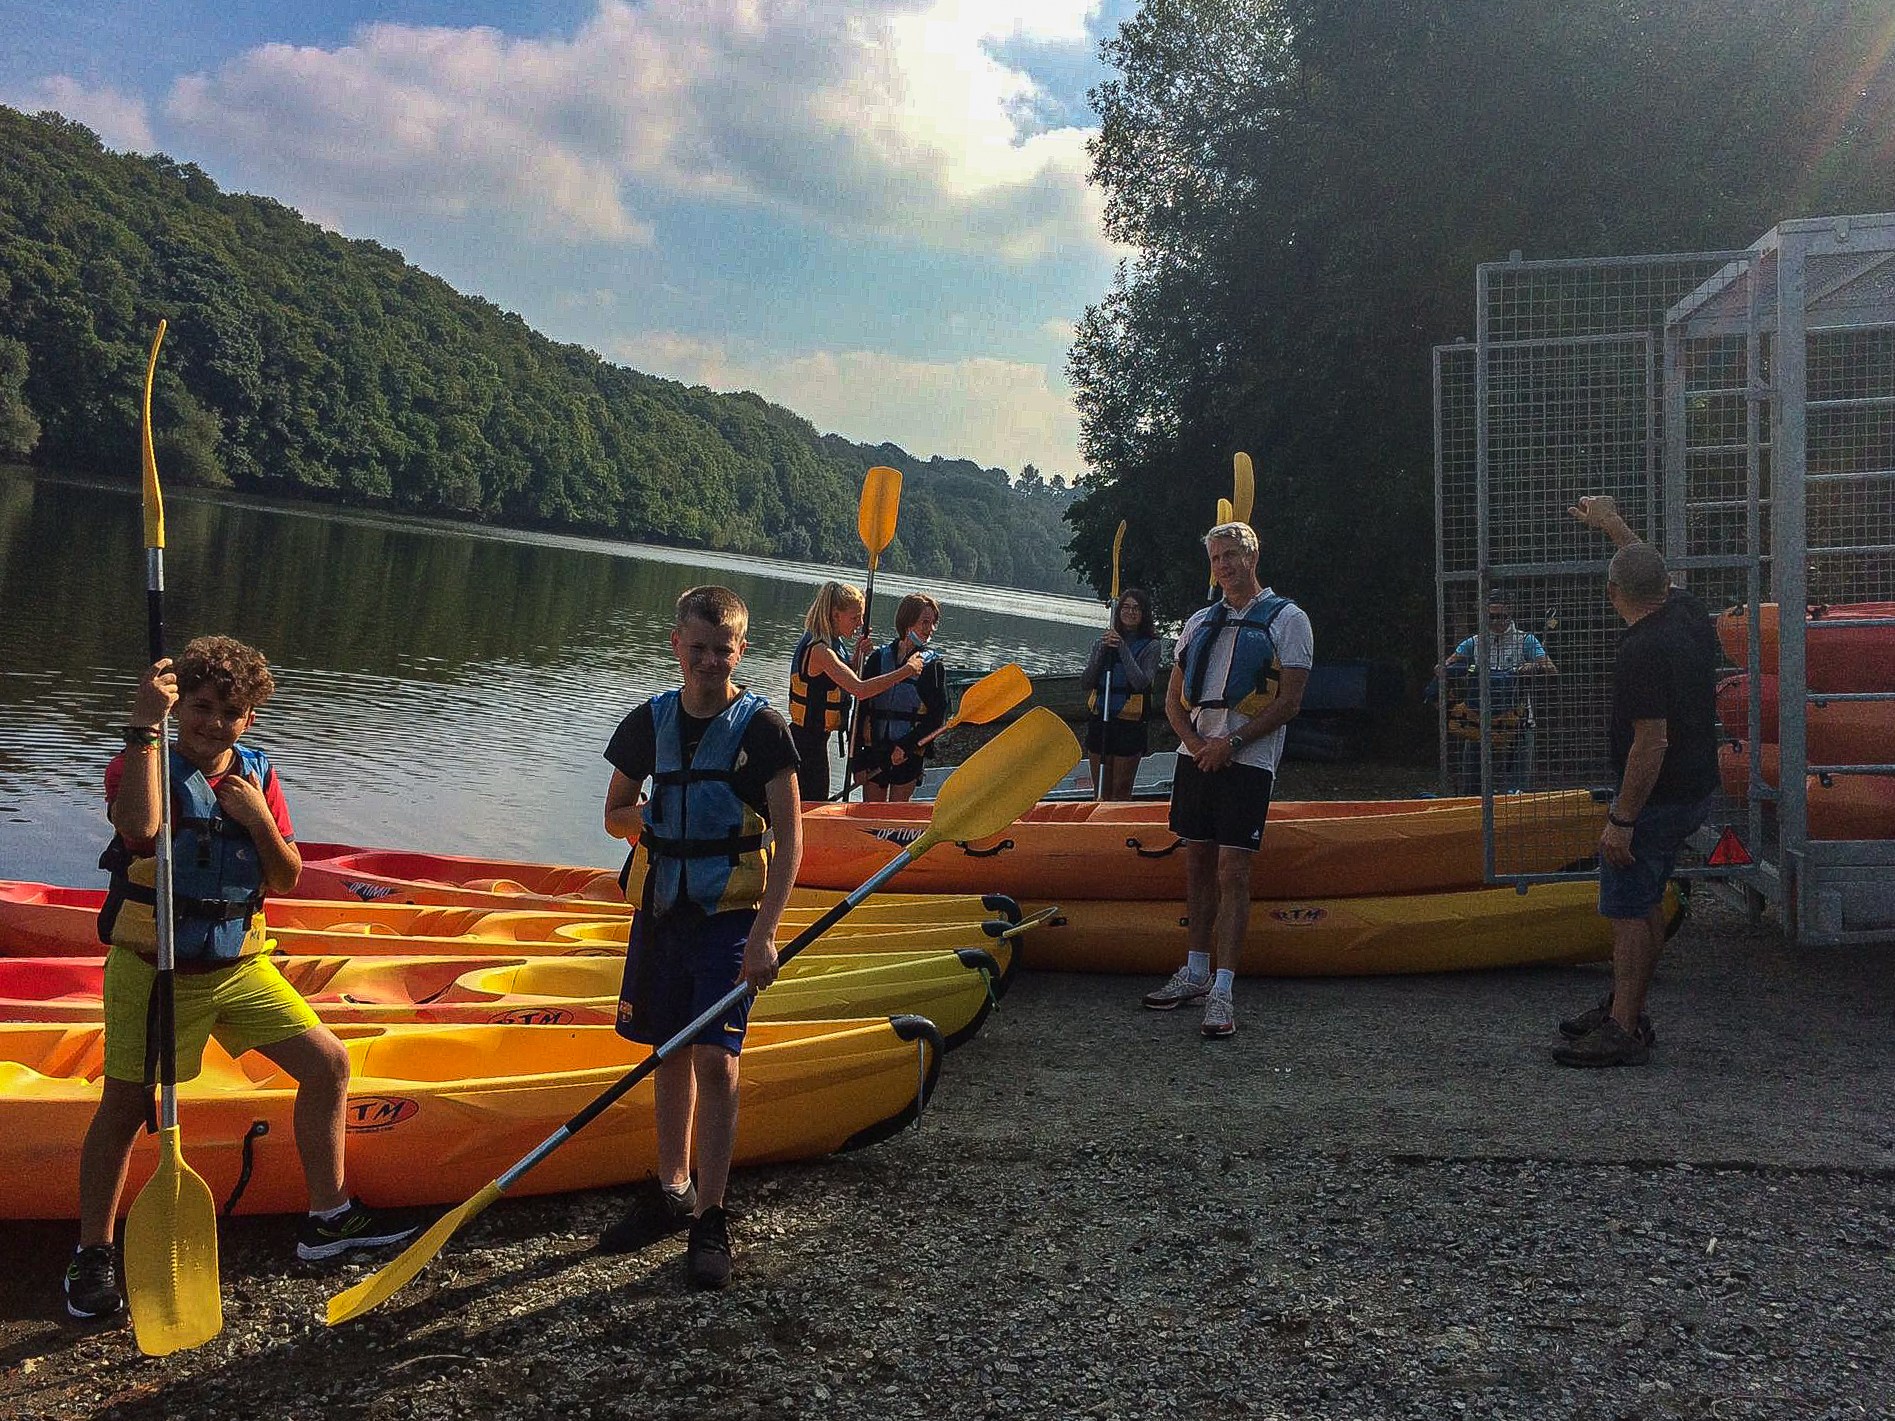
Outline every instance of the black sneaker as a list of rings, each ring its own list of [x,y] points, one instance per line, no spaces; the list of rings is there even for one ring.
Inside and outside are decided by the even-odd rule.
[[[711,1206],[691,1222],[687,1251],[687,1269],[692,1288],[715,1290],[727,1286],[731,1272],[731,1249],[727,1213],[721,1206]]]
[[[114,1316],[124,1307],[124,1301],[117,1282],[114,1250],[110,1244],[77,1247],[64,1276],[64,1292],[67,1310],[71,1318],[93,1320]]]
[[[1645,1065],[1649,1058],[1649,1048],[1639,1036],[1625,1031],[1616,1021],[1608,1016],[1594,1030],[1575,1040],[1554,1047],[1552,1053],[1556,1063],[1572,1067],[1608,1067]]]
[[[674,1194],[652,1179],[648,1189],[642,1190],[624,1215],[601,1233],[597,1247],[601,1252],[620,1253],[642,1249],[665,1237],[690,1227],[698,1198],[694,1181],[688,1181],[683,1194]]]
[[[1611,1015],[1612,994],[1608,993],[1598,1005],[1572,1018],[1561,1021],[1558,1028],[1561,1035],[1570,1040],[1576,1040],[1593,1032]],[[1648,1014],[1640,1013],[1637,1035],[1647,1048],[1655,1045],[1656,1038],[1651,1019]]]
[[[382,1218],[365,1206],[359,1198],[352,1197],[345,1212],[335,1218],[326,1220],[306,1213],[301,1225],[297,1247],[298,1257],[305,1261],[327,1260],[354,1249],[383,1247],[405,1241],[417,1231],[416,1225],[401,1225]]]

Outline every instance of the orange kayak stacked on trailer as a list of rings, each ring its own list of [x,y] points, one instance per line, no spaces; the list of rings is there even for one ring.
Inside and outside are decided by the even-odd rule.
[[[1895,838],[1895,776],[1867,775],[1836,775],[1821,777],[1812,775],[1807,778],[1807,821],[1810,838],[1821,840],[1874,840]],[[1749,768],[1748,750],[1744,745],[1724,745],[1719,750],[1720,769],[1726,794],[1740,804],[1746,797]],[[1774,788],[1779,784],[1779,750],[1776,744],[1761,745],[1761,767],[1765,783]],[[1886,749],[1872,763],[1884,763],[1895,750]]]
[[[996,891],[1022,901],[1072,903],[1082,899],[1182,902],[1186,893],[1182,844],[1167,827],[1168,805],[1157,801],[1038,804],[999,837],[941,848],[904,870],[904,882],[917,889],[939,892]],[[1251,886],[1255,898],[1368,897],[1482,887],[1482,806],[1477,798],[1436,800],[1322,801],[1273,803]],[[916,839],[929,820],[930,805],[882,803],[805,806],[800,882],[832,890],[857,885],[898,846]],[[1530,847],[1510,847],[1502,873],[1556,872],[1594,854],[1605,808],[1583,790],[1503,799],[1502,816],[1533,815]]]
[[[1811,764],[1879,764],[1895,760],[1895,701],[1821,701],[1819,691],[1806,708],[1806,744]],[[1725,678],[1717,689],[1718,716],[1726,733],[1735,740],[1748,740],[1749,678],[1747,673]],[[1766,674],[1760,686],[1762,739],[1767,746],[1780,742],[1778,677]]]
[[[1895,620],[1895,602],[1866,602],[1828,606],[1813,605],[1808,608],[1805,642],[1806,685],[1810,691],[1855,692],[1895,691],[1895,626],[1865,625],[1874,621]],[[1746,608],[1726,609],[1715,621],[1721,647],[1733,665],[1749,670],[1748,617]],[[1766,675],[1777,675],[1779,667],[1779,606],[1768,602],[1760,608],[1761,668]]]
[[[379,1206],[460,1204],[500,1174],[650,1053],[605,1027],[344,1025],[336,1027],[351,1057],[347,1147],[350,1184]],[[874,1143],[913,1119],[934,1088],[941,1060],[939,1034],[919,1017],[869,1021],[753,1022],[740,1061],[743,1116],[734,1158],[739,1166],[809,1158]],[[79,1148],[99,1098],[103,1061],[102,1026],[0,1025],[0,1137],[7,1139],[7,1168],[0,1172],[0,1219],[67,1219],[77,1216]],[[306,1185],[293,1137],[294,1081],[255,1052],[232,1061],[213,1041],[206,1049],[202,1074],[178,1087],[180,1119],[191,1165],[220,1201],[230,1196],[242,1168],[245,1138],[259,1121],[270,1129],[254,1142],[254,1172],[237,1208],[240,1213],[287,1213],[306,1207]],[[512,1187],[511,1195],[561,1192],[636,1182],[656,1172],[652,1082],[648,1079]],[[152,1136],[140,1136],[123,1199],[135,1199],[158,1159]]]

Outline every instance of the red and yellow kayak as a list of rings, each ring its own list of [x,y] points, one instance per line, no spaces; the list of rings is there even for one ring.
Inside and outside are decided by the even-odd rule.
[[[278,964],[286,979],[326,1023],[401,1022],[433,1024],[614,1025],[624,962],[604,957],[291,957]],[[785,964],[777,983],[758,997],[751,1016],[754,1021],[842,1019],[917,1014],[936,1022],[950,1048],[973,1036],[992,1007],[999,968],[992,956],[979,948],[956,952],[816,956],[804,951]],[[0,958],[0,1021],[96,1022],[102,1019],[103,957]]]
[[[347,1148],[350,1185],[377,1206],[441,1205],[462,1202],[513,1164],[649,1053],[605,1026],[338,1026],[351,1058]],[[939,1076],[941,1037],[922,1018],[900,1017],[869,1021],[756,1022],[740,1059],[743,1103],[734,1161],[749,1165],[813,1157],[874,1143],[916,1117]],[[0,1026],[0,1137],[9,1141],[6,1170],[0,1172],[0,1219],[71,1218],[77,1216],[79,1147],[99,1099],[103,1057],[102,1026],[46,1024]],[[188,1161],[222,1200],[239,1178],[245,1137],[257,1121],[270,1127],[254,1144],[254,1173],[237,1209],[243,1213],[283,1213],[307,1206],[292,1119],[294,1082],[255,1052],[233,1061],[213,1043],[206,1050],[202,1074],[179,1087],[180,1117]],[[512,1195],[552,1193],[634,1182],[655,1173],[652,1081],[648,1079],[513,1186]],[[152,1137],[140,1136],[123,1199],[134,1199],[157,1161]]]
[[[1168,804],[1143,801],[1106,803],[1041,803],[997,837],[962,845],[944,845],[903,871],[908,885],[936,892],[996,891],[1022,901],[1057,901],[1068,907],[1083,899],[1183,902],[1185,889],[1182,843],[1167,828]],[[1285,802],[1273,805],[1254,869],[1252,891],[1259,898],[1365,897],[1473,888],[1483,885],[1479,799]],[[805,809],[800,882],[831,889],[857,885],[898,846],[916,839],[929,820],[930,805],[910,804],[828,804]],[[1501,873],[1553,872],[1592,856],[1605,810],[1585,791],[1508,796],[1498,811],[1505,816],[1531,816],[1535,829],[1496,866]]]

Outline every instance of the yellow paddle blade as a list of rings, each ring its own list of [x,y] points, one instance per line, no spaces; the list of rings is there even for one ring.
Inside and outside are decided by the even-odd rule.
[[[1009,663],[984,676],[964,690],[955,720],[963,724],[985,724],[1017,706],[1032,694],[1032,684],[1023,669],[1016,664]]]
[[[327,1304],[326,1321],[331,1327],[350,1320],[377,1306],[412,1280],[439,1252],[453,1234],[503,1195],[496,1181],[486,1185],[474,1196],[441,1218],[393,1260],[368,1278],[333,1296]]]
[[[143,393],[141,427],[145,545],[149,549],[162,549],[165,545],[163,505],[158,479],[152,436],[151,401],[158,355],[166,330],[166,322],[161,318],[150,351]]]
[[[1113,542],[1112,557],[1111,600],[1116,602],[1120,594],[1120,559],[1122,544],[1125,536],[1127,525],[1126,520],[1120,520]]]
[[[1234,521],[1234,508],[1231,499],[1219,498],[1217,506],[1217,523],[1222,524]]]
[[[1234,489],[1232,502],[1234,520],[1249,523],[1254,505],[1254,472],[1251,459],[1247,453],[1239,451],[1234,456]]]
[[[998,834],[1033,805],[1079,763],[1080,745],[1063,720],[1047,707],[1035,707],[976,751],[951,774],[940,788],[929,828],[909,846],[910,858],[917,858],[938,843],[972,841]]]
[[[889,545],[896,531],[902,482],[901,471],[887,466],[874,466],[867,471],[858,508],[858,523],[861,540],[873,559]]]
[[[140,1351],[158,1357],[202,1345],[221,1332],[222,1321],[219,1276],[216,1205],[206,1184],[182,1159],[179,1127],[173,1124],[160,1131],[161,1156],[157,1170],[138,1195],[128,1215],[124,1235],[124,1261],[129,1309]]]

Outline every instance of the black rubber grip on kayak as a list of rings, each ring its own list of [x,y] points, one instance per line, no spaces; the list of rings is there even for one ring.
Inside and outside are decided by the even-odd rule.
[[[927,1040],[932,1046],[919,1096],[892,1117],[863,1128],[837,1148],[840,1153],[868,1147],[892,1136],[918,1119],[937,1084],[946,1045],[939,1028],[926,1017],[908,1014],[889,1018],[891,1026],[901,1041]]]
[[[1016,924],[1021,920],[1022,914],[1018,901],[1010,896],[1002,894],[987,894],[982,897],[981,902],[984,909],[990,912],[996,912],[1007,918],[1010,924]]]
[[[996,856],[1015,847],[1014,841],[1006,839],[988,850],[974,850],[964,841],[957,842],[956,846],[960,848],[967,856],[977,858],[988,858]]]

